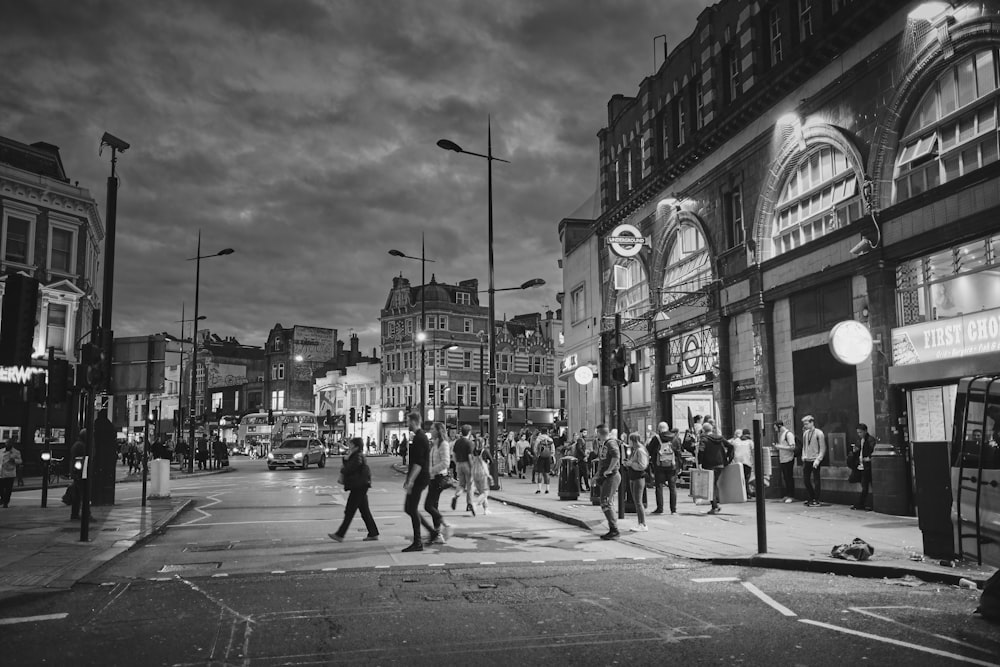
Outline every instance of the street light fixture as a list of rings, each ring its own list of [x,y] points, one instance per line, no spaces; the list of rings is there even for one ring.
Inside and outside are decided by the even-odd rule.
[[[425,258],[425,245],[423,232],[421,238],[421,253],[419,257],[408,255],[397,249],[390,249],[388,252],[391,256],[419,261],[421,262],[421,317],[420,330],[416,334],[416,340],[421,343],[420,354],[421,361],[420,374],[420,403],[419,410],[422,422],[424,418],[426,407],[426,389],[425,374],[426,358],[425,347],[426,335],[423,329],[426,327],[425,294],[426,281],[425,276],[425,266],[427,262],[434,263],[436,261]]]
[[[194,415],[190,413],[196,405],[196,397],[197,387],[196,383],[197,369],[197,324],[195,324],[192,340],[191,387],[189,399],[190,404],[189,413],[190,418],[189,437],[189,449],[188,472],[192,474],[194,470],[195,438],[195,424]],[[196,261],[196,284],[194,322],[196,323],[201,319],[198,312],[199,308],[200,286],[200,260],[213,257],[229,255],[235,251],[231,248],[225,248],[215,253],[202,256],[201,251],[201,233],[199,229],[198,236],[196,256],[186,261]]]
[[[497,462],[497,442],[496,383],[495,370],[496,348],[495,314],[494,263],[493,222],[492,165],[494,161],[510,163],[509,161],[494,157],[492,153],[491,123],[488,118],[487,153],[482,154],[464,150],[455,142],[445,139],[438,140],[437,145],[442,149],[486,159],[487,163],[488,191],[488,267],[489,281],[488,285],[489,307],[488,319],[489,363],[490,368],[489,383],[490,406],[489,419],[489,442],[491,457],[490,471],[492,480],[491,489],[496,490],[500,489]]]

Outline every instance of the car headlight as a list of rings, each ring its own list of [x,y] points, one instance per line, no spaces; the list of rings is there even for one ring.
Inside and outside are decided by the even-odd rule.
[[[301,459],[303,456],[303,454],[301,453],[296,453],[294,456],[295,459]]]
[[[269,460],[273,460],[274,458],[274,457],[273,453],[268,453],[267,458]]]

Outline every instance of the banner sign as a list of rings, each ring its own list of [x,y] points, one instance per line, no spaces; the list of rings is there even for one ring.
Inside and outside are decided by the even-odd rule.
[[[892,330],[892,359],[894,365],[899,366],[991,353],[1000,351],[1000,308],[952,318],[920,323]]]
[[[38,367],[10,366],[0,366],[0,383],[9,384],[25,385],[30,384],[32,376],[39,374],[44,375],[46,371],[42,368]]]

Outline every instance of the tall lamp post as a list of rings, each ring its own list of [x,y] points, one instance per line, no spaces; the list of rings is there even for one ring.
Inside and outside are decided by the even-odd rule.
[[[202,256],[201,251],[201,233],[199,229],[196,257],[187,259],[190,261],[196,261],[196,287],[194,313],[194,330],[192,338],[192,344],[191,381],[189,399],[190,406],[189,413],[190,418],[189,435],[189,449],[188,472],[192,474],[194,469],[195,441],[195,423],[194,416],[191,412],[197,404],[196,399],[197,387],[196,383],[197,367],[197,323],[199,319],[200,275],[200,260],[214,257],[228,255],[235,251],[231,248],[225,248],[215,253]]]
[[[484,373],[485,369],[484,354],[484,349],[487,335],[484,330],[480,330],[477,334],[479,341],[479,364],[480,368],[479,389],[477,405],[481,416],[482,407],[485,393],[485,386]],[[483,423],[481,417],[479,420],[479,435],[483,436]]]
[[[176,440],[175,447],[179,441],[183,430],[184,417],[185,413],[183,390],[184,389],[183,366],[183,344],[188,341],[184,337],[184,324],[190,322],[195,322],[195,333],[197,325],[196,322],[207,319],[207,316],[202,315],[196,320],[193,318],[185,319],[185,305],[182,301],[182,319],[175,323],[181,323],[181,333],[180,338],[175,338],[171,335],[170,338],[181,344],[181,348],[179,358],[178,381],[178,418],[179,416],[178,430],[174,435]],[[191,342],[194,343],[195,335],[192,335]]]
[[[425,265],[429,262],[434,263],[434,260],[426,259],[424,236],[422,232],[421,239],[421,253],[420,257],[408,255],[396,249],[389,249],[388,254],[397,257],[416,260],[421,262],[421,318],[420,331],[415,334],[420,343],[420,403],[419,410],[422,420],[426,418],[426,391],[425,372],[426,360],[425,347],[426,335],[423,331],[426,327],[425,294],[426,281],[425,276]]]
[[[494,265],[493,220],[492,163],[496,161],[509,163],[509,161],[494,157],[492,153],[491,124],[488,118],[487,154],[482,154],[464,150],[456,143],[446,139],[438,140],[437,145],[443,149],[486,159],[487,163],[488,191],[488,315],[489,322],[488,330],[488,344],[489,350],[488,359],[490,374],[488,379],[489,387],[489,442],[491,457],[491,476],[493,480],[491,487],[495,490],[499,489],[499,478],[496,461],[497,444],[496,440],[497,432],[495,360],[496,354],[495,314]]]

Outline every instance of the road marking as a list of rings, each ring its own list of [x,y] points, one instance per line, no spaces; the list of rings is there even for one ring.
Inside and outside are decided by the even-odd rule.
[[[211,575],[213,579],[214,578],[220,578],[229,577],[228,573],[216,573]]]
[[[543,564],[547,561],[543,560],[532,560],[531,563],[536,564]]]
[[[692,582],[699,583],[729,582],[734,582],[739,581],[739,577],[716,577],[714,578],[695,578],[691,579]]]
[[[336,571],[339,569],[336,567],[331,567],[327,568],[322,568],[322,571]]]
[[[899,640],[880,636],[860,631],[808,619],[798,619],[800,622],[831,630],[907,648],[958,661],[985,667],[996,667],[997,663],[993,663],[971,658],[957,654]]]
[[[480,565],[495,565],[496,563],[497,562],[490,561],[486,561],[484,562],[480,562]]]
[[[646,557],[633,557],[632,560],[638,561],[642,560],[646,560]]]
[[[220,526],[251,525],[312,522],[323,521],[332,521],[337,520],[327,517],[319,517],[321,518],[307,519],[271,520],[265,520],[233,522],[199,523],[187,523],[175,525],[169,525],[165,527],[175,530],[181,528],[202,528]],[[198,521],[198,518],[193,521]]]
[[[426,566],[431,567],[443,567],[446,565],[443,563],[433,563]]]
[[[386,565],[377,565],[373,567],[376,569],[388,569],[392,566]]]
[[[154,578],[149,578],[149,581],[157,581],[161,582],[166,581],[172,581],[172,578],[166,577],[156,577]]]
[[[67,617],[68,613],[65,612],[61,613],[24,617],[0,618],[0,625],[11,625],[15,624],[54,620],[61,620]]]
[[[848,610],[901,626],[916,632],[927,635],[977,651],[992,654],[992,652],[988,650],[960,640],[935,633],[929,632],[920,628],[909,625],[889,617],[874,613],[870,610],[877,609],[910,609],[919,611],[936,612],[941,611],[933,608],[919,607],[906,605],[896,606],[868,607],[864,608],[858,607],[849,607]]]
[[[797,616],[797,614],[779,603],[762,591],[752,583],[748,582],[741,582],[743,586],[753,593],[764,602],[785,616]]]
[[[583,561],[581,562],[596,562],[597,560],[598,559],[590,558],[586,558],[581,560]]]

